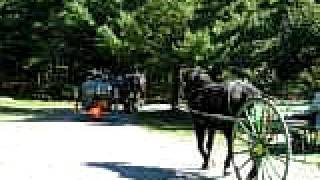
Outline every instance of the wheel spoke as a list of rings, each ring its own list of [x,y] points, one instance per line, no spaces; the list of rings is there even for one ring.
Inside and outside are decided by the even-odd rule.
[[[274,174],[280,179],[282,178],[280,174],[278,173],[277,168],[275,168],[272,162],[272,157],[271,156],[267,156],[267,158],[268,160],[269,158],[270,166]],[[279,168],[278,165],[277,167]]]
[[[251,156],[243,163],[243,164],[238,167],[238,170],[240,170],[246,166],[251,160],[253,160]]]
[[[249,121],[249,124],[251,128],[252,132],[251,134],[256,137],[258,137],[257,134],[256,129],[252,123],[255,121],[252,121],[252,116],[249,116],[253,114],[251,114],[251,110],[249,115],[247,110],[246,112],[246,115]]]
[[[269,166],[267,166],[265,161],[263,161],[264,167],[266,168],[264,168],[267,176],[269,180],[272,180],[272,177],[269,172],[268,167]]]
[[[255,109],[254,114],[254,121],[252,122],[253,124],[254,129],[255,127],[255,131],[258,136],[256,136],[260,138],[262,137],[261,130],[262,125],[259,119],[262,119],[261,114],[259,114],[259,110],[257,113],[257,109]]]
[[[249,149],[243,149],[245,150],[241,150],[237,152],[234,152],[234,154],[239,154],[250,153],[252,151]]]
[[[263,125],[265,128],[265,133],[269,132],[268,131],[268,125],[270,125],[270,121],[271,123],[270,119],[272,115],[271,115],[272,113],[270,108],[264,108],[262,121],[263,121]]]
[[[246,127],[245,126],[243,123],[244,122],[239,122],[239,123],[241,127],[246,133],[252,137],[256,137],[255,134],[254,134]]]
[[[277,156],[269,156],[275,160],[277,160],[283,163],[283,164],[287,164],[287,161],[283,160],[286,159],[287,157],[288,156],[281,154],[283,155]],[[283,157],[284,156],[286,157]],[[282,157],[282,158],[281,159],[281,157]],[[283,158],[284,158],[285,159],[283,159]]]
[[[264,167],[263,169],[264,162],[262,158],[262,162],[261,173],[261,179],[264,180],[265,179],[264,174]]]
[[[242,137],[239,135],[237,137],[237,134],[235,138],[238,140],[241,140],[243,142],[248,143],[246,144],[253,143],[248,139],[246,139]]]
[[[264,131],[263,133],[263,130],[265,130],[266,126],[264,123],[265,123],[264,120],[264,119],[266,115],[266,110],[264,107],[262,110],[261,117],[262,115],[260,122],[260,131],[261,135],[263,135],[264,136],[266,132]]]
[[[242,179],[241,176],[239,168],[236,166],[234,166],[235,170],[235,172],[237,179]]]
[[[247,179],[257,179],[258,177],[259,168],[261,165],[261,159],[259,158],[255,158],[257,159],[253,160],[253,165],[247,176]]]
[[[261,126],[264,127],[264,136],[265,138],[268,133],[271,133],[272,128],[274,120],[273,122],[274,111],[273,113],[272,110],[272,109],[266,107],[266,108],[263,109],[263,116],[261,122],[262,120],[262,122]]]

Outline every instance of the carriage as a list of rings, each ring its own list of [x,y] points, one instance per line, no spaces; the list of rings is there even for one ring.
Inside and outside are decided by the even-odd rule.
[[[320,135],[320,92],[315,92],[312,100],[300,101],[293,102],[287,103],[282,103],[280,106],[284,115],[284,119],[290,128],[289,132],[290,131],[292,143],[292,148],[293,154],[308,154],[316,152],[320,152],[320,139],[319,141]],[[282,109],[285,108],[285,110]]]
[[[113,76],[106,77],[102,75],[94,77],[89,77],[87,81],[83,82],[81,85],[80,95],[81,109],[84,114],[88,114],[91,118],[96,119],[101,119],[105,115],[113,111],[117,111],[121,110],[119,105],[122,104],[123,106],[122,110],[129,114],[138,110],[138,106],[143,104],[143,89],[140,88],[140,76],[136,74],[126,74],[124,75],[119,75],[116,77],[111,77]]]
[[[217,124],[220,122],[231,122],[233,131],[232,132],[232,156],[231,160],[234,168],[235,175],[239,180],[252,179],[276,179],[285,180],[287,177],[290,159],[292,152],[292,140],[286,120],[288,120],[288,113],[284,112],[277,105],[277,100],[261,95],[249,98],[244,101],[234,114],[228,115],[221,113],[208,113],[208,109],[203,111],[193,107],[189,104],[186,111],[191,112],[193,117],[200,117]],[[191,87],[190,94],[194,91],[200,99],[195,103],[204,104],[208,104],[207,100],[216,95],[221,96],[221,90],[219,90],[219,86],[213,86],[209,91],[210,95],[204,95],[209,88],[202,88],[201,90]],[[186,93],[180,96],[186,99],[193,98]],[[217,98],[213,98],[213,104],[217,104],[219,103]],[[187,81],[183,80],[182,86],[188,86]],[[319,113],[319,108],[317,109],[313,109],[313,113]],[[179,74],[183,75],[187,72],[184,68],[184,71]],[[181,80],[185,77],[180,76]]]
[[[82,114],[86,114],[90,116],[91,119],[100,120],[102,119],[104,115],[111,111],[112,93],[113,86],[111,82],[100,80],[102,79],[92,79],[94,80],[89,80],[82,83],[80,92],[81,112]]]

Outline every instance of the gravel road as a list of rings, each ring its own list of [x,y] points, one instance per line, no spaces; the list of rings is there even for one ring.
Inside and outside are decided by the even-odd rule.
[[[155,133],[134,125],[130,123],[130,117],[124,115],[116,117],[110,118],[105,123],[83,122],[65,122],[61,120],[49,122],[0,122],[0,180],[102,180],[125,179],[208,179],[236,179],[233,175],[226,177],[222,177],[222,171],[221,166],[216,167],[209,171],[202,171],[198,169],[201,163],[199,154],[196,149],[194,138],[181,138]],[[320,172],[319,167],[293,163],[288,179],[320,179]],[[221,164],[225,155],[225,147],[220,145],[214,152],[215,160],[217,164]]]

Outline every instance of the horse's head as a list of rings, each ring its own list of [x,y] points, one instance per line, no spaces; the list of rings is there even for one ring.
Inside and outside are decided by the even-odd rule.
[[[195,69],[184,71],[182,74],[182,82],[183,91],[186,97],[188,98],[188,97],[192,92],[192,91],[197,89],[202,88],[207,84],[211,82],[212,82],[210,77],[207,73],[207,72],[203,70],[198,68],[199,69]]]
[[[210,77],[208,73],[207,72],[207,71],[201,69],[197,69],[191,72],[191,76],[190,78],[192,79],[190,79],[193,86],[193,88],[202,88],[207,84],[212,82]]]

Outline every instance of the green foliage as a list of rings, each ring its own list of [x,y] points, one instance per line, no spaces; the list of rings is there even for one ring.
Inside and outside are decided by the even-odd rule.
[[[84,67],[102,64],[116,59],[131,64],[162,64],[167,67],[174,63],[200,64],[204,66],[209,65],[215,65],[224,68],[225,72],[244,75],[259,83],[259,76],[253,73],[258,69],[265,68],[275,72],[274,83],[284,82],[288,80],[301,78],[313,82],[319,77],[314,74],[315,61],[319,58],[320,32],[320,5],[314,1],[297,0],[293,1],[275,0],[230,0],[226,1],[210,0],[92,0],[40,1],[2,0],[0,4],[0,60],[4,61],[17,62],[20,66],[27,65],[32,66],[49,63],[58,56],[63,56],[70,65],[76,59]],[[314,87],[316,83],[312,83]]]

